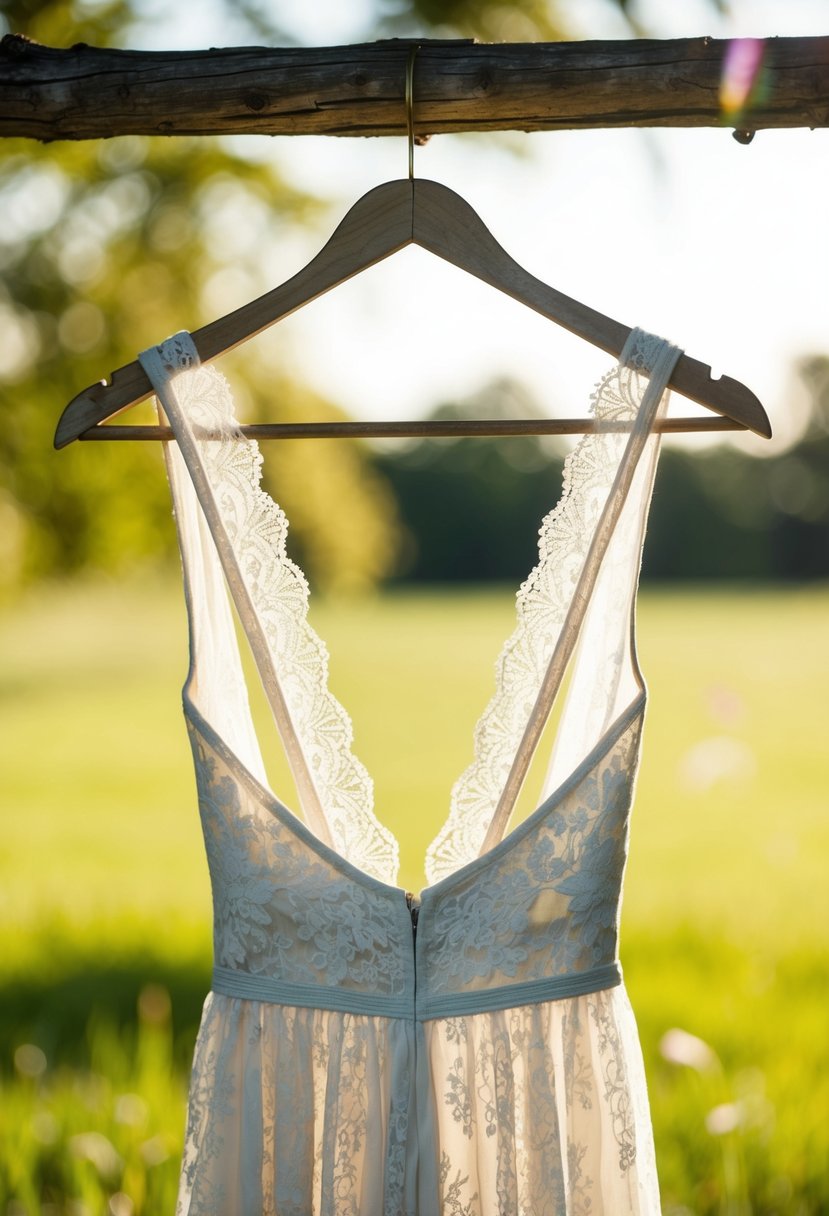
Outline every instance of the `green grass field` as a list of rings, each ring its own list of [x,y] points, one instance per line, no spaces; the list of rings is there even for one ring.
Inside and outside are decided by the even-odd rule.
[[[56,587],[4,611],[0,619],[0,766],[4,812],[0,850],[3,953],[0,959],[0,1216],[172,1213],[182,1139],[188,1065],[210,968],[210,894],[179,695],[186,668],[184,608],[177,583],[147,579],[144,584]],[[639,608],[639,646],[650,695],[623,914],[622,958],[645,1049],[666,1214],[829,1213],[829,751],[825,743],[829,589],[647,591]],[[375,777],[377,813],[402,838],[402,885],[422,886],[422,852],[446,813],[451,784],[470,759],[472,728],[492,689],[494,660],[514,618],[509,590],[462,594],[403,594],[314,607],[312,619],[331,651],[331,685],[355,721],[355,750]],[[261,704],[259,720],[274,786],[292,800]]]

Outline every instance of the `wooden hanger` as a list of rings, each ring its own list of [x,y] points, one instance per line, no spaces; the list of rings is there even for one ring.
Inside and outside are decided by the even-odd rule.
[[[468,203],[451,189],[426,178],[392,180],[369,191],[351,208],[324,247],[302,270],[275,289],[191,334],[203,363],[227,352],[309,302],[408,245],[417,244],[494,287],[617,358],[621,355],[630,329],[562,293],[531,275],[504,251]],[[154,393],[143,367],[136,361],[114,371],[108,384],[103,380],[83,390],[65,407],[55,434],[55,447],[60,448],[76,439],[171,438],[168,427],[102,427],[98,425]],[[713,379],[710,367],[684,354],[676,364],[669,385],[683,396],[713,411],[721,417],[677,419],[662,424],[665,430],[747,429],[767,438],[771,436],[771,424],[760,402],[745,385],[729,377]],[[263,437],[355,435],[466,435],[539,433],[569,433],[597,429],[593,419],[541,420],[528,421],[264,424],[242,430]]]

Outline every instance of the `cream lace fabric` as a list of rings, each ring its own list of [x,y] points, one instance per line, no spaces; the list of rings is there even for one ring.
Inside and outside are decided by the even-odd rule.
[[[562,501],[543,523],[538,564],[519,593],[518,624],[498,663],[496,692],[476,731],[474,762],[455,787],[448,822],[429,852],[429,884],[415,901],[396,886],[397,843],[373,815],[370,778],[352,754],[349,718],[328,691],[326,649],[307,623],[308,584],[285,553],[286,516],[260,487],[260,453],[240,435],[226,381],[201,365],[189,335],[181,334],[141,357],[176,436],[166,455],[181,546],[190,626],[191,663],[183,695],[214,902],[214,971],[195,1048],[177,1216],[542,1216],[659,1213],[658,1191],[641,1053],[618,962],[618,915],[645,698],[633,642],[633,609],[645,519],[659,447],[653,427],[678,350],[635,330],[618,366],[602,381],[593,400],[597,419],[629,422],[628,431],[590,435],[568,457]],[[268,787],[248,704],[230,602],[251,645],[291,766],[304,823]],[[533,744],[569,664],[570,686],[540,804],[530,818],[504,834]]]
[[[260,487],[262,458],[255,443],[243,440],[226,379],[211,366],[199,366],[197,353],[187,335],[177,335],[161,348],[153,348],[141,357],[153,377],[193,369],[176,383],[182,429],[180,449],[200,492],[201,503],[237,595],[252,626],[251,643],[288,753],[303,812],[318,834],[349,860],[381,880],[395,882],[398,866],[398,843],[373,815],[373,785],[367,771],[351,752],[352,730],[350,719],[328,688],[328,655],[324,644],[308,623],[308,584],[301,570],[286,555],[287,524],[284,512]],[[238,663],[233,671],[221,672],[221,679],[238,677]]]
[[[484,837],[507,787],[515,758],[543,680],[560,648],[559,680],[575,639],[575,629],[564,631],[570,615],[578,616],[582,604],[588,599],[617,516],[625,504],[620,494],[615,503],[609,493],[626,442],[624,432],[587,433],[565,460],[561,500],[544,519],[539,534],[539,561],[517,595],[517,627],[505,644],[496,667],[496,691],[475,729],[475,758],[453,787],[449,818],[427,852],[427,878],[433,883],[479,854]],[[591,413],[598,423],[633,422],[643,393],[642,372],[659,358],[659,340],[636,330],[637,338],[630,345],[627,362],[609,371],[591,398]],[[604,606],[599,619],[630,604],[630,590],[614,579],[599,598]],[[595,682],[592,690],[594,705],[607,707],[606,690]],[[510,795],[504,819],[508,818],[520,788],[520,777]],[[619,645],[620,631],[611,629],[604,632]]]

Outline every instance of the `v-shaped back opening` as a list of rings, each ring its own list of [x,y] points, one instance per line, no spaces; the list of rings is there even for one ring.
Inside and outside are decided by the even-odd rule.
[[[275,728],[287,755],[305,821],[322,842],[382,882],[396,884],[397,842],[373,815],[371,779],[351,752],[351,721],[327,689],[327,651],[306,620],[308,589],[303,575],[285,553],[286,518],[280,507],[260,488],[261,455],[239,432],[225,379],[211,367],[201,367],[188,334],[141,356],[178,439],[178,448],[167,455],[176,506],[191,619],[191,670],[188,683],[211,709],[203,715],[227,741],[258,782],[270,790],[253,725],[227,594],[235,604],[273,713]],[[514,808],[520,787],[570,660],[613,544],[666,381],[679,352],[656,340],[645,373],[660,353],[663,365],[644,391],[620,365],[618,386],[609,375],[596,396],[597,408],[603,401],[607,421],[633,420],[633,433],[586,436],[567,460],[583,481],[574,495],[566,480],[562,499],[544,521],[540,561],[518,594],[531,608],[526,649],[521,626],[508,641],[499,664],[499,689],[476,729],[476,759],[455,785],[449,817],[429,851],[426,877],[433,883],[501,840]],[[639,487],[638,540],[633,546],[632,583],[623,594],[629,621],[655,453]],[[538,731],[524,770],[504,801],[519,750],[530,727]],[[202,627],[215,634],[209,676],[199,672],[203,648],[197,635]],[[504,673],[527,662],[529,682],[518,683],[519,706],[514,706],[516,687],[505,690]],[[559,731],[545,789],[562,777]],[[492,706],[500,701],[510,721],[492,723]],[[573,680],[589,682],[589,670],[576,662]],[[487,748],[487,731],[500,742],[501,755]],[[544,705],[539,694],[558,660]],[[545,529],[559,541],[545,552]],[[189,373],[171,383],[183,363]],[[571,712],[572,694],[563,712],[562,724]],[[501,819],[492,835],[493,814],[500,810]],[[536,697],[528,713],[527,699],[534,686]],[[462,796],[472,786],[472,803]],[[505,776],[505,757],[513,764]]]
[[[518,593],[518,624],[498,660],[495,692],[475,730],[475,758],[454,787],[449,818],[428,851],[427,876],[432,882],[455,869],[467,856],[489,851],[504,835],[588,617],[600,626],[591,635],[599,644],[582,649],[556,735],[551,766],[538,803],[572,771],[623,708],[625,695],[642,687],[633,638],[633,610],[646,517],[660,440],[653,428],[658,412],[668,406],[664,389],[680,351],[660,340],[633,330],[619,365],[600,382],[592,402],[598,424],[629,423],[630,433],[606,430],[586,435],[566,459],[561,500],[542,522],[538,563]],[[586,698],[600,709],[604,700],[604,712],[584,713]],[[596,612],[596,587],[603,589],[600,609]],[[569,765],[559,762],[568,753]]]

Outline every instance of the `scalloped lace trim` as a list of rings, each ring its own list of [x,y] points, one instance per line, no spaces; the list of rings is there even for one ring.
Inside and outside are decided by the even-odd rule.
[[[395,884],[399,865],[399,849],[394,835],[379,822],[373,811],[373,781],[364,766],[352,753],[353,731],[349,715],[328,689],[328,651],[307,620],[309,589],[304,573],[286,554],[288,522],[283,510],[261,487],[263,460],[257,444],[241,434],[227,379],[211,365],[200,365],[196,349],[187,333],[173,336],[156,349],[166,373],[189,372],[176,378],[175,395],[195,440],[241,572],[267,638],[270,661],[280,683],[292,725],[301,746],[336,851],[353,864],[384,883]]]
[[[539,532],[539,561],[517,593],[517,627],[504,645],[496,665],[496,690],[474,730],[474,759],[453,787],[449,815],[443,827],[428,849],[426,859],[427,882],[434,884],[477,857],[504,788],[566,616],[575,587],[627,441],[626,433],[587,433],[565,458],[561,499],[544,519]],[[590,413],[599,421],[635,420],[644,390],[640,375],[652,367],[663,340],[635,330],[628,342],[630,355],[599,382],[590,400]]]

